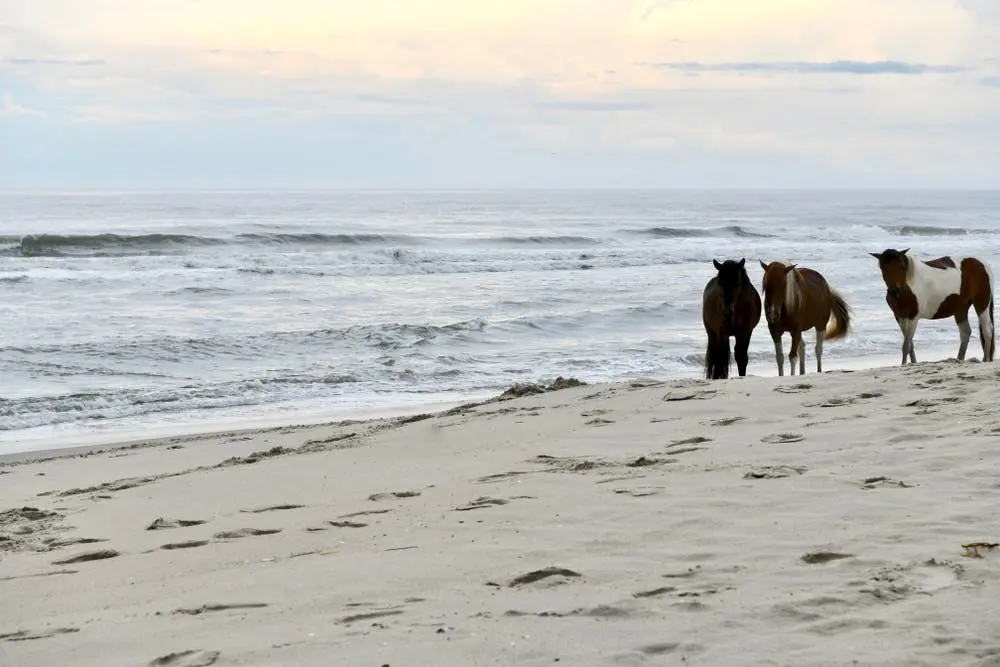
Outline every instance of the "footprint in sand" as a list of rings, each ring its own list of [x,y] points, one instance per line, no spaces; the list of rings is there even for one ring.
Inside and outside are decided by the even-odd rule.
[[[549,470],[553,472],[582,472],[612,465],[610,462],[590,460],[571,457],[556,457],[542,454],[535,457],[530,463],[544,464],[549,466]]]
[[[905,488],[912,488],[913,486],[902,481],[896,480],[883,476],[874,476],[865,479],[861,487],[864,490],[871,490],[882,487]]]
[[[201,547],[209,544],[209,540],[195,540],[191,541],[165,544],[160,547],[161,550],[178,550]]]
[[[181,528],[201,525],[207,522],[203,520],[165,519],[161,517],[154,520],[145,530],[159,530]]]
[[[379,510],[366,510],[343,515],[339,518],[343,519],[347,519],[361,516],[378,515],[386,514],[392,511],[391,509],[381,509]]]
[[[548,582],[551,586],[566,583],[571,579],[583,577],[580,573],[565,568],[557,567],[549,567],[541,570],[536,570],[514,578],[508,583],[508,587],[517,587],[536,583],[554,578],[556,580]]]
[[[247,509],[239,510],[243,513],[261,513],[275,511],[285,511],[299,509],[305,507],[304,505],[294,504],[282,504],[253,509]]]
[[[422,493],[418,491],[409,490],[407,491],[403,491],[383,493],[376,493],[369,496],[367,500],[374,501],[378,501],[394,499],[399,499],[417,497]]]
[[[149,663],[149,667],[209,667],[216,663],[221,654],[219,651],[186,650],[179,652],[173,653],[156,658]]]
[[[344,528],[363,528],[368,526],[369,524],[360,522],[344,521],[331,521],[327,522],[333,527]]]
[[[227,540],[236,539],[253,536],[263,536],[276,534],[282,532],[282,529],[267,529],[244,528],[236,530],[217,532],[213,538]]]
[[[805,554],[801,557],[801,561],[806,564],[814,565],[819,564],[824,564],[839,560],[853,558],[853,554],[848,554],[825,551],[818,551]]]
[[[207,604],[197,608],[181,608],[174,611],[173,614],[188,615],[201,615],[207,613],[211,613],[232,610],[243,610],[264,608],[270,606],[266,603],[240,603],[220,604],[216,603],[214,604]]]
[[[861,593],[870,595],[884,602],[896,602],[918,594],[931,594],[958,583],[964,573],[964,568],[961,564],[931,559],[919,565],[902,565],[874,570],[869,577],[869,586],[861,589]]]
[[[0,577],[0,581],[8,581],[31,578],[39,578],[72,574],[76,574],[80,570],[74,570],[64,569],[62,570],[56,570],[48,572],[40,573]]]
[[[775,387],[774,390],[776,392],[789,394],[798,393],[803,393],[807,392],[813,388],[813,385],[801,383],[802,384],[783,385]]]
[[[52,550],[80,544],[92,544],[106,542],[106,539],[98,538],[90,538],[81,537],[77,538],[70,538],[61,540],[53,538],[47,538],[44,542],[48,550]]]
[[[612,420],[605,419],[598,417],[589,420],[584,424],[590,426],[599,427],[605,426],[616,423]]]
[[[776,433],[763,437],[760,441],[767,444],[776,444],[795,443],[803,441],[805,438],[803,435],[795,433]]]
[[[700,436],[697,436],[676,441],[667,446],[664,453],[670,456],[674,456],[693,452],[705,449],[705,447],[697,446],[701,444],[711,442],[711,438]]]
[[[631,468],[638,468],[654,466],[656,465],[677,462],[677,459],[670,458],[666,459],[653,458],[644,456],[641,456],[633,460],[626,462],[624,466]],[[684,451],[680,451],[678,452],[670,452],[673,453],[684,453]],[[684,450],[688,452],[692,450]]]
[[[60,635],[76,633],[80,630],[77,628],[66,627],[68,628],[59,628],[43,631],[20,631],[4,634],[0,634],[0,641],[31,641],[49,638]]]
[[[614,493],[621,495],[626,495],[637,498],[647,497],[657,495],[660,493],[660,489],[655,487],[644,487],[646,488],[628,489],[615,489]]]
[[[739,416],[732,417],[728,417],[705,421],[701,423],[706,426],[728,426],[737,423],[746,419],[745,417]]]
[[[633,597],[639,599],[654,598],[669,594],[677,591],[677,588],[672,586],[667,586],[639,592],[633,594]]]
[[[700,447],[694,446],[692,447],[683,447],[676,449],[669,449],[665,450],[666,454],[673,456],[689,453],[705,449],[705,447]]]
[[[565,612],[552,611],[536,612],[527,612],[516,610],[509,610],[503,614],[507,617],[515,617],[534,616],[542,618],[555,618],[582,617],[599,619],[624,618],[632,615],[629,610],[611,605],[599,605],[592,608],[578,608]]]
[[[454,511],[471,511],[481,509],[485,509],[504,505],[508,504],[509,501],[502,499],[486,497],[480,497],[463,506],[455,508]]]
[[[706,400],[714,398],[717,394],[717,390],[707,390],[705,391],[683,391],[669,392],[662,397],[663,402],[675,402],[693,400]]]
[[[342,624],[350,624],[362,621],[368,621],[389,616],[400,615],[404,613],[404,609],[395,608],[350,615],[338,620]]]
[[[673,442],[668,445],[668,449],[674,447],[688,445],[701,444],[711,442],[711,438],[700,436],[695,436],[689,438],[678,440]]]
[[[777,479],[790,477],[794,475],[802,475],[809,469],[805,466],[798,466],[778,465],[776,466],[757,466],[744,475],[744,479]]]
[[[488,475],[477,479],[476,481],[480,483],[486,483],[498,481],[524,475],[530,474],[530,471],[510,471],[510,472]]]
[[[54,565],[63,565],[81,563],[107,559],[113,558],[119,556],[119,552],[109,549],[82,553],[75,556],[53,562]]]

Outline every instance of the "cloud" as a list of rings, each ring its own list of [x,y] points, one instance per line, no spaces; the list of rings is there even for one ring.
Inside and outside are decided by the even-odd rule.
[[[56,177],[41,156],[96,177],[201,179],[206,185],[237,178],[288,178],[324,184],[413,185],[611,184],[688,185],[826,182],[899,183],[911,178],[1000,182],[1000,98],[995,64],[1000,24],[997,0],[509,0],[490,4],[443,0],[371,0],[361,4],[323,0],[86,0],[0,0],[0,90],[12,90],[22,105],[46,109],[44,122],[22,123],[48,132],[11,137],[38,164],[35,171],[0,173],[0,180]],[[362,156],[366,146],[378,146],[379,159]],[[26,108],[7,99],[4,113]],[[58,178],[73,178],[68,167]]]
[[[78,59],[70,59],[50,57],[45,58],[25,57],[12,57],[6,59],[4,62],[9,65],[20,66],[51,66],[99,67],[107,65],[107,61],[98,58]]]
[[[888,60],[867,62],[863,61],[838,60],[823,62],[806,62],[798,61],[709,63],[695,62],[639,62],[640,66],[674,70],[691,73],[710,72],[737,73],[784,73],[807,74],[853,74],[864,75],[885,74],[916,75],[932,73],[949,74],[970,71],[971,67],[955,65],[932,65]]]
[[[593,101],[561,100],[536,103],[535,108],[542,110],[560,111],[601,112],[614,112],[648,110],[652,107],[649,102],[639,101],[634,102],[606,101]]]
[[[44,112],[19,104],[14,99],[12,93],[6,91],[0,99],[0,117],[37,117],[41,118],[45,116]]]
[[[657,10],[670,8],[670,6],[680,2],[690,2],[694,0],[660,0],[651,3],[647,6],[640,17],[640,21],[648,21]]]

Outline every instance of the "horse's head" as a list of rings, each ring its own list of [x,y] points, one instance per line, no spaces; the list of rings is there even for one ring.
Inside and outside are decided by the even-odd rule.
[[[883,279],[886,285],[888,293],[898,299],[902,296],[902,287],[906,284],[910,258],[906,256],[909,248],[903,250],[887,249],[880,253],[868,253],[878,260]]]
[[[744,283],[746,277],[745,268],[745,258],[738,261],[728,260],[721,263],[713,258],[713,263],[718,272],[718,284],[723,293],[722,315],[729,320],[733,314],[737,293]]]
[[[766,320],[770,323],[777,321],[785,305],[788,283],[788,274],[797,266],[793,264],[787,265],[777,261],[766,263],[761,260],[760,264],[764,271],[762,286],[764,294],[764,304]]]

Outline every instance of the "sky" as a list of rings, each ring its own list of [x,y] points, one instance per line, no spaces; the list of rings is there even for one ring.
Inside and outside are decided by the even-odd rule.
[[[0,188],[504,188],[508,187],[741,188],[888,187],[1000,188],[1000,0],[328,0],[0,0]]]

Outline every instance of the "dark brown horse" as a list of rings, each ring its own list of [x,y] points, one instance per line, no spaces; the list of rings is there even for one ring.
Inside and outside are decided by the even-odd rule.
[[[953,316],[960,332],[960,344],[957,359],[964,360],[971,334],[971,326],[968,320],[969,306],[974,307],[979,321],[979,329],[984,361],[993,361],[995,348],[994,332],[993,279],[988,265],[980,259],[969,257],[945,257],[924,261],[907,254],[908,250],[887,249],[881,253],[871,253],[878,261],[887,290],[886,299],[903,334],[902,364],[916,363],[913,340],[919,319],[939,319]]]
[[[816,332],[816,358],[817,372],[822,372],[822,354],[824,341],[840,338],[847,334],[851,317],[848,304],[827,282],[821,274],[814,270],[776,262],[767,264],[761,261],[761,265],[764,270],[763,285],[766,319],[774,344],[779,376],[784,375],[784,358],[781,336],[788,331],[791,335],[791,349],[789,353],[790,373],[795,376],[797,360],[800,374],[805,374],[805,354],[802,332],[813,328]],[[831,328],[827,328],[832,317],[833,321]]]
[[[705,359],[705,378],[710,379],[724,379],[729,377],[731,355],[729,337],[735,337],[735,356],[740,376],[745,376],[748,362],[748,350],[751,336],[760,319],[761,309],[761,298],[745,271],[745,258],[739,261],[727,260],[722,263],[712,260],[718,273],[706,285],[703,295],[703,321],[708,337],[708,342]]]

